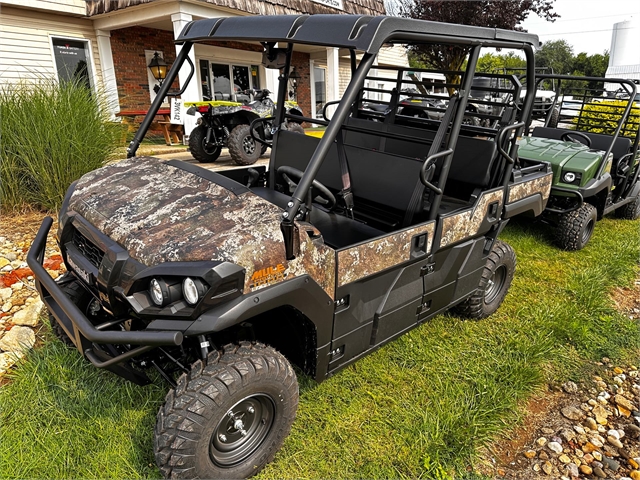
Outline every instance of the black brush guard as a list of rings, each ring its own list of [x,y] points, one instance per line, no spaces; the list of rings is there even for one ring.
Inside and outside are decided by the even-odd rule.
[[[42,223],[27,256],[27,262],[33,273],[36,280],[36,287],[44,303],[49,311],[55,318],[81,353],[96,367],[110,369],[121,368],[120,363],[150,350],[158,346],[169,345],[181,345],[184,335],[180,332],[158,331],[121,331],[101,330],[92,324],[84,314],[71,300],[43,267],[43,262],[47,236],[53,222],[52,217],[46,217]],[[116,356],[110,356],[95,344],[112,345],[140,345]]]

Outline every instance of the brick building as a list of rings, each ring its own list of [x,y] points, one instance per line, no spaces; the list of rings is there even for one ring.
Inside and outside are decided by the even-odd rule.
[[[96,88],[103,88],[110,100],[112,113],[134,109],[146,109],[155,94],[153,88],[156,82],[147,66],[156,51],[170,66],[180,48],[172,42],[187,23],[196,19],[244,15],[305,14],[355,14],[378,15],[385,14],[383,0],[78,0],[0,0],[0,83],[49,72],[60,77],[65,75],[60,66],[82,65],[88,81]],[[191,81],[182,97],[186,102],[212,98],[234,100],[236,90],[244,88],[266,88],[277,91],[277,71],[261,67],[261,45],[240,43],[228,44],[213,43],[205,45],[197,44],[189,55],[196,68],[195,81]],[[349,54],[338,49],[300,45],[294,50],[293,65],[300,76],[295,97],[306,115],[317,116],[325,102],[340,98],[350,78]],[[379,55],[379,64],[406,65],[407,61],[402,48],[391,48]],[[186,65],[179,75],[179,83],[185,82],[189,69]],[[188,122],[184,127],[188,133],[192,127]]]

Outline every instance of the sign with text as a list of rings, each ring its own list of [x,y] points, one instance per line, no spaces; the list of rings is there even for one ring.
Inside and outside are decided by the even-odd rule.
[[[170,123],[173,124],[181,125],[184,123],[183,118],[184,120],[183,113],[183,104],[182,100],[174,97],[171,100],[171,104]]]
[[[312,0],[313,2],[327,6],[333,8],[341,10],[344,10],[343,4],[343,0]]]

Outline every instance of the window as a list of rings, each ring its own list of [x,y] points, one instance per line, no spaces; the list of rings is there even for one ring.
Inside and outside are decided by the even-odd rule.
[[[90,64],[90,58],[88,41],[84,40],[73,39],[52,38],[52,43],[58,79],[62,82],[67,81],[76,81],[87,86],[87,88],[91,88],[92,82],[92,76]]]
[[[260,88],[258,71],[260,70],[257,65],[246,66],[240,65],[233,65],[209,62],[208,60],[199,60],[202,94],[204,100],[242,101],[249,100],[249,96],[242,94],[246,90]]]
[[[322,112],[324,105],[326,102],[326,72],[324,68],[314,67],[315,98],[316,108],[316,118],[322,118]]]

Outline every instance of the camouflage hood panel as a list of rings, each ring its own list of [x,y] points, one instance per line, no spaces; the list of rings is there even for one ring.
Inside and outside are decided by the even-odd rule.
[[[294,261],[286,262],[280,225],[281,209],[249,191],[238,195],[213,182],[150,157],[138,157],[107,166],[87,174],[79,180],[70,201],[69,210],[77,212],[99,230],[124,247],[131,257],[148,266],[165,262],[215,260],[234,262],[246,269],[245,291],[263,287],[300,275],[309,274],[332,298],[335,285],[335,252],[326,246],[312,244],[304,227],[299,229],[301,253]]]

